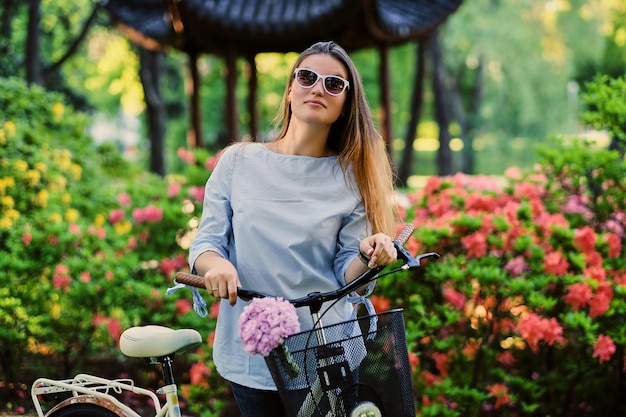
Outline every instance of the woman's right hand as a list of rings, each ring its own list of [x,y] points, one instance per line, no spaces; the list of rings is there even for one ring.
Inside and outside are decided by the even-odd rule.
[[[237,271],[233,264],[216,253],[212,252],[205,252],[199,256],[195,263],[195,269],[201,273],[204,269],[204,280],[207,291],[214,296],[229,300],[230,305],[234,305],[237,300],[237,288],[241,286]]]

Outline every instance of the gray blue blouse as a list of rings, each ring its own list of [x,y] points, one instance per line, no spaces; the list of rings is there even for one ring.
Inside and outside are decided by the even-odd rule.
[[[348,265],[358,253],[359,243],[368,233],[363,203],[352,178],[346,179],[334,156],[318,158],[274,153],[261,143],[235,144],[224,152],[206,184],[202,218],[195,238],[190,248],[189,261],[192,268],[198,256],[205,251],[213,251],[230,260],[236,268],[243,287],[286,298],[296,298],[315,291],[329,291],[345,284],[344,274]],[[218,372],[227,380],[257,389],[276,389],[262,356],[249,354],[244,351],[238,336],[238,319],[246,303],[239,299],[235,306],[230,306],[227,300],[222,300],[218,316],[213,355]],[[354,309],[348,300],[341,300],[322,316],[325,325],[353,318]],[[313,323],[306,307],[298,310],[302,330],[310,329]]]

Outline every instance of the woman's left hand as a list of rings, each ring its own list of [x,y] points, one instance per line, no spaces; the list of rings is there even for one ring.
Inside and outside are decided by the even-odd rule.
[[[396,261],[397,259],[397,252],[393,243],[393,239],[384,233],[378,233],[367,237],[362,240],[359,247],[360,251],[369,258],[368,268],[373,268],[379,266],[384,266]]]

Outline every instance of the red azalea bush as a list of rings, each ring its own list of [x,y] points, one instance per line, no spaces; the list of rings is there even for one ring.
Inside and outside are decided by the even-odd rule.
[[[626,163],[616,152],[593,149],[589,144],[578,142],[570,146],[560,144],[540,150],[541,165],[527,175],[510,168],[504,180],[460,175],[445,178],[431,177],[423,190],[409,194],[410,205],[406,209],[406,218],[415,224],[416,232],[408,245],[413,252],[436,251],[443,257],[396,282],[380,281],[379,293],[391,299],[391,305],[404,305],[411,353],[419,359],[414,375],[420,416],[581,416],[622,415],[626,412],[625,391],[626,299]]]

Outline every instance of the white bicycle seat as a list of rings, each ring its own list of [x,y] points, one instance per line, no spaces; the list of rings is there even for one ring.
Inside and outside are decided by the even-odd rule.
[[[179,329],[177,330],[162,326],[154,325],[130,327],[122,333],[119,344],[119,348],[123,354],[130,357],[143,358],[154,358],[163,357],[174,353],[181,352],[197,347],[202,343],[202,338],[198,331],[191,329]]]

